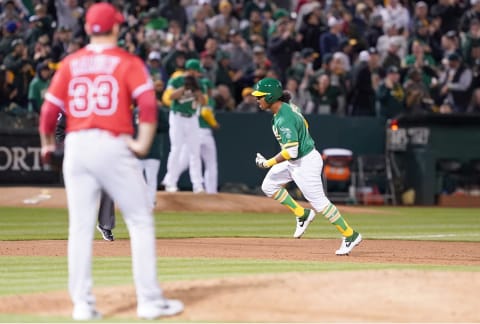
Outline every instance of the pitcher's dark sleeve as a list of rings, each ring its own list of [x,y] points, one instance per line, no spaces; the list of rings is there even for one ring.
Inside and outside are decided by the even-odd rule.
[[[58,116],[57,123],[55,133],[56,142],[59,143],[63,143],[65,139],[66,134],[65,133],[66,123],[66,119],[64,114],[63,113],[59,113],[59,118]]]

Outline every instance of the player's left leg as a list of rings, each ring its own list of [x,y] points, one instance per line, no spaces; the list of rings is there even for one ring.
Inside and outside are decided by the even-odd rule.
[[[200,151],[200,130],[198,118],[194,116],[189,119],[186,125],[188,132],[185,137],[185,145],[186,149],[189,154],[189,171],[190,179],[192,183],[194,193],[200,193],[205,191],[204,189],[202,173],[202,165]]]
[[[326,196],[324,192],[321,174],[323,166],[323,161],[318,151],[314,150],[303,158],[298,167],[292,165],[292,176],[295,182],[302,192],[305,198],[311,203],[315,210],[321,213],[331,224],[335,226],[342,235],[343,239],[341,248],[335,254],[342,255],[348,254],[354,247],[360,243],[362,239],[360,234],[352,229],[335,206]]]
[[[158,179],[158,174],[160,166],[160,160],[156,159],[143,159],[141,161],[144,172],[145,181],[146,181],[148,189],[148,195],[150,199],[152,208],[154,208],[156,203],[156,198]]]
[[[148,195],[147,186],[144,179],[142,167],[140,162],[127,147],[123,138],[112,137],[109,144],[111,150],[102,162],[103,167],[98,172],[97,176],[100,180],[102,186],[120,208],[129,232],[132,252],[133,275],[137,296],[137,304],[140,309],[144,305],[149,305],[163,299],[162,291],[158,284],[156,262],[155,229],[150,197]]]
[[[204,181],[206,193],[211,194],[216,194],[218,191],[218,176],[217,153],[216,146],[214,138],[210,129],[201,129],[201,157],[204,164]]]
[[[293,236],[296,238],[300,238],[304,233],[309,224],[312,222],[315,217],[314,211],[308,208],[302,207],[288,192],[284,187],[284,185],[292,181],[292,177],[289,170],[289,162],[282,162],[272,167],[267,174],[262,184],[262,191],[269,197],[271,197],[292,211],[296,217],[297,225]]]

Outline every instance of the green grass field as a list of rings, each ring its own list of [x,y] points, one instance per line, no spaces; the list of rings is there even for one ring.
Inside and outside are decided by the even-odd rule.
[[[373,239],[433,240],[438,241],[465,241],[480,242],[480,209],[428,208],[406,208],[378,207],[375,214],[354,214],[344,213],[345,218],[355,227],[360,229],[364,238]],[[160,238],[221,237],[290,237],[293,222],[293,217],[289,214],[219,213],[192,213],[188,212],[162,213],[156,212],[156,234]],[[27,208],[0,208],[0,240],[23,240],[66,239],[68,218],[67,211],[63,209]],[[338,238],[338,233],[325,223],[325,226],[316,226],[314,231],[309,231],[309,238]],[[117,238],[128,238],[127,232],[122,218],[117,216],[117,226],[114,231]]]
[[[420,208],[406,208],[378,207],[375,214],[343,214],[353,226],[361,231],[365,239],[388,239],[480,242],[480,209]],[[330,262],[283,261],[267,260],[233,259],[175,258],[160,258],[158,263],[160,282],[268,273],[295,272],[347,271],[373,269],[415,269],[453,271],[480,271],[479,266],[438,266],[424,265]],[[156,233],[159,238],[221,237],[290,237],[293,224],[292,216],[288,214],[216,213],[156,213]],[[0,255],[0,297],[27,293],[66,290],[67,269],[65,257],[17,257]],[[37,240],[52,239],[65,240],[67,236],[67,213],[66,209],[0,208],[0,240]],[[94,263],[94,276],[96,286],[132,285],[132,281],[129,257],[98,257]],[[70,318],[38,317],[0,314],[0,322],[43,322],[70,321]],[[316,226],[308,234],[308,238],[338,238],[338,234],[325,222],[325,226]],[[118,216],[115,234],[119,239],[128,237],[123,220]]]

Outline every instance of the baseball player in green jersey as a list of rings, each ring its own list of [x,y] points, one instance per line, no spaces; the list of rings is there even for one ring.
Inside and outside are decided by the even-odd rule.
[[[215,102],[211,94],[211,90],[214,87],[212,82],[207,78],[202,78],[200,81],[201,85],[205,87],[208,95],[207,104],[200,109],[199,124],[200,155],[204,168],[204,177],[205,193],[210,194],[218,194],[218,172],[217,153],[215,140],[212,129],[218,129],[220,126],[215,117],[214,111],[215,109]],[[189,167],[188,150],[185,144],[182,148],[180,160],[178,164],[184,172]]]
[[[186,145],[187,150],[189,153],[190,178],[193,186],[193,191],[197,193],[204,192],[202,173],[202,168],[200,155],[199,128],[199,107],[205,105],[207,100],[204,87],[200,85],[199,79],[203,69],[199,60],[195,59],[189,59],[185,64],[185,74],[172,78],[168,81],[166,89],[162,97],[162,101],[170,103],[169,125],[170,151],[167,161],[167,172],[162,182],[165,186],[165,190],[169,192],[174,192],[178,190],[177,186],[178,180],[183,170],[179,166],[179,161],[181,153],[182,145]]]
[[[256,97],[261,110],[271,110],[274,115],[272,122],[273,132],[281,147],[281,151],[269,160],[257,152],[256,164],[259,168],[270,169],[264,179],[262,189],[267,196],[272,197],[287,207],[295,214],[297,222],[294,238],[301,238],[308,226],[315,218],[314,210],[302,207],[292,198],[284,187],[287,183],[294,181],[305,197],[317,212],[321,213],[328,221],[336,227],[343,237],[340,248],[336,251],[336,255],[348,255],[362,240],[361,234],[352,229],[341,215],[335,205],[331,203],[324,193],[322,181],[323,160],[320,154],[315,148],[315,144],[309,133],[308,124],[302,115],[298,107],[290,103],[291,96],[288,92],[284,91],[279,80],[271,78],[264,78],[255,84],[252,95]]]

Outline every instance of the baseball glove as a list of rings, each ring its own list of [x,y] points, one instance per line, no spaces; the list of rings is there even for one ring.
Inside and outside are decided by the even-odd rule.
[[[64,148],[63,144],[57,144],[53,150],[47,150],[43,152],[42,153],[42,162],[44,165],[48,165],[53,171],[60,171],[62,167],[64,156]]]
[[[184,77],[184,85],[185,89],[190,90],[193,92],[200,90],[200,86],[197,80],[194,76],[188,75]]]

